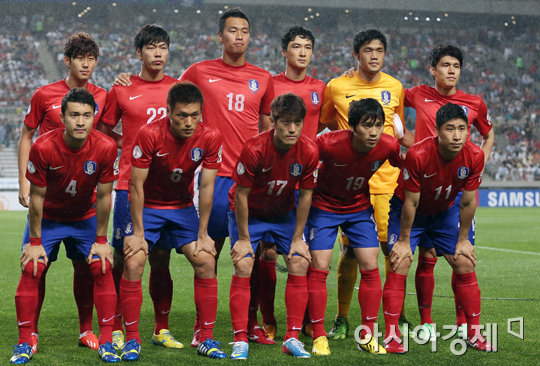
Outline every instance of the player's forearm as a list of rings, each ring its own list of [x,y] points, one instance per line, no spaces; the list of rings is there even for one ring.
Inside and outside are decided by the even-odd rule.
[[[409,130],[405,129],[404,132],[404,136],[399,140],[400,144],[401,145],[407,148],[411,147],[414,143],[414,139],[415,137]]]
[[[144,234],[143,216],[144,200],[144,193],[143,184],[137,185],[131,183],[130,190],[130,211],[132,219],[133,231],[134,235],[138,235],[143,236]]]
[[[19,185],[22,181],[26,181],[26,172],[29,158],[29,154],[35,129],[30,129],[24,125],[19,142],[18,153],[18,159],[19,181]]]
[[[239,233],[239,240],[245,240],[250,241],[249,229],[248,222],[249,215],[248,202],[248,195],[241,192],[240,194],[237,189],[235,197],[235,203],[236,217],[237,225]]]
[[[400,235],[400,240],[410,240],[410,236],[411,230],[415,217],[418,203],[406,197],[403,205],[401,214]]]
[[[493,129],[487,134],[487,135],[483,136],[483,140],[481,144],[481,149],[483,150],[484,154],[484,168],[486,165],[494,145],[495,137]]]
[[[199,229],[198,236],[201,237],[207,236],[209,219],[213,203],[214,185],[213,183],[211,184],[206,184],[201,186],[199,190]]]
[[[460,202],[460,210],[459,219],[460,223],[459,234],[459,240],[463,240],[468,238],[468,234],[473,220],[476,209],[476,192],[468,194],[464,191],[462,199]]]
[[[110,214],[111,206],[111,201],[112,183],[98,185],[98,189],[96,199],[96,213],[97,225],[96,236],[106,236],[107,232]]]
[[[302,239],[303,234],[309,213],[311,205],[312,197],[312,190],[300,190],[299,199],[296,212],[296,224],[293,239]]]
[[[30,198],[29,211],[29,221],[30,237],[35,238],[41,238],[41,228],[43,213],[44,195],[43,191],[43,195],[39,189],[37,192],[32,188],[35,186],[31,186]]]
[[[272,127],[270,120],[270,116],[265,114],[260,114],[259,119],[259,133],[261,133],[270,130]]]

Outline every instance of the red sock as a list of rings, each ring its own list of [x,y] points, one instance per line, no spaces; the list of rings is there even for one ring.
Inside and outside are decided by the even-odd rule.
[[[159,331],[163,329],[169,329],[169,323],[168,323],[172,300],[173,292],[173,282],[170,273],[169,267],[163,268],[157,268],[151,267],[149,281],[149,291],[154,307],[155,323],[154,334],[159,334]]]
[[[243,341],[248,342],[247,333],[250,292],[250,277],[238,277],[233,274],[232,278],[230,290],[229,303],[231,318],[234,335],[234,342]]]
[[[262,317],[262,322],[269,324],[276,324],[276,319],[274,313],[275,292],[277,279],[276,274],[276,261],[267,261],[261,258],[260,263],[260,287],[261,289],[259,297],[259,304]]]
[[[308,302],[308,280],[307,276],[298,276],[289,274],[288,276],[285,294],[285,300],[287,315],[287,331],[284,340],[291,338],[295,338],[298,339],[299,330],[301,330],[303,316]]]
[[[45,268],[45,264],[38,262],[37,276],[33,276],[33,262],[27,263],[27,265],[21,275],[17,289],[15,299],[19,336],[18,344],[27,343],[32,344],[32,340],[31,336],[32,330],[32,325],[36,311],[38,299],[38,284]]]
[[[456,314],[456,325],[459,326],[466,323],[467,321],[465,317],[465,315],[461,306],[459,305],[457,291],[457,281],[456,274],[453,270],[452,274],[452,278],[451,282],[452,288],[454,295]]]
[[[102,271],[102,266],[101,261],[97,261],[90,264],[90,268],[94,281],[94,297],[96,310],[98,318],[99,330],[99,344],[101,345],[107,342],[112,342],[112,333],[114,321],[116,302],[117,297],[111,270],[110,263],[106,260],[106,270],[105,275]]]
[[[468,327],[468,334],[469,338],[474,337],[475,333],[471,326],[477,326],[480,324],[481,300],[480,290],[477,281],[476,272],[470,272],[472,273],[460,274],[456,274],[456,283],[458,300],[461,305],[467,321]]]
[[[94,282],[91,271],[88,264],[83,261],[73,261],[72,263],[74,270],[73,287],[74,295],[77,306],[79,318],[79,330],[81,334],[87,331],[92,331],[92,323],[94,303],[93,294]]]
[[[434,275],[434,267],[437,261],[437,258],[430,258],[422,256],[418,256],[418,264],[415,276],[415,281],[418,305],[421,319],[421,324],[429,323],[433,323],[431,315],[431,311],[434,289],[435,284]]]
[[[122,276],[122,270],[117,270],[119,269],[112,268],[112,274],[115,286],[117,296],[116,303],[115,318],[114,320],[113,331],[123,331],[122,314],[122,308],[120,294],[120,283]]]
[[[44,301],[46,286],[46,274],[52,263],[53,262],[48,262],[47,266],[43,269],[38,285],[38,300],[33,322],[32,325],[32,333],[38,334],[38,325],[40,314],[41,309]]]
[[[135,339],[140,345],[141,341],[138,329],[138,325],[140,317],[140,313],[143,299],[141,280],[135,281],[128,281],[122,277],[120,284],[120,294],[122,302],[123,316],[126,333],[125,342]]]
[[[195,302],[196,310],[196,317],[194,327],[193,329],[194,333],[200,329],[199,322],[199,308],[197,304],[197,302]],[[194,284],[197,277],[195,273],[194,272]]]
[[[374,329],[374,324],[377,319],[378,314],[382,297],[382,288],[380,275],[378,267],[376,269],[365,271],[360,270],[361,278],[359,288],[358,298],[361,310],[362,321],[362,325],[366,326],[371,330],[371,334],[373,334]],[[361,332],[362,340],[365,336],[365,330]]]
[[[216,319],[218,302],[218,284],[216,278],[209,279],[195,278],[194,285],[194,289],[195,295],[194,295],[196,306],[199,310],[199,328],[200,330],[199,339],[204,342],[207,338],[213,339],[213,327],[214,329]]]
[[[314,340],[321,336],[325,336],[327,335],[324,329],[324,323],[327,300],[327,287],[326,282],[329,271],[323,271],[310,267],[307,279],[308,287],[308,307],[309,311],[308,315],[308,322],[311,322],[313,327],[313,338]],[[304,324],[306,324],[305,317],[304,315]],[[309,319],[310,314],[312,319]]]
[[[400,333],[398,325],[399,317],[403,302],[405,287],[406,276],[393,272],[389,272],[384,286],[383,297],[383,306],[385,322],[385,339],[394,333],[398,337],[400,337]]]
[[[260,259],[256,256],[254,259],[254,264],[251,276],[250,283],[250,288],[251,288],[249,309],[248,318],[248,330],[252,330],[259,325],[257,315],[259,305],[260,287]]]

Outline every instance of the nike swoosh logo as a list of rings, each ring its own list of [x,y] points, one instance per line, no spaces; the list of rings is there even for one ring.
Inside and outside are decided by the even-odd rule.
[[[125,324],[126,326],[131,325],[137,323],[137,319],[136,321],[130,322],[126,322]]]
[[[213,79],[209,78],[209,82],[211,83],[216,82],[221,80],[223,79]]]
[[[268,168],[263,168],[262,171],[263,173],[268,171],[272,169],[272,167]]]
[[[31,323],[31,321],[20,322],[19,320],[18,325],[20,326]]]
[[[424,178],[428,178],[432,177],[438,173],[436,173],[429,175],[429,176],[425,174],[424,173]]]
[[[335,166],[338,167],[343,167],[348,165],[346,164],[338,164],[334,163]]]
[[[346,98],[350,98],[356,96],[356,94],[352,95],[346,95]]]
[[[482,313],[480,311],[479,313],[475,314],[477,313],[473,313],[472,315],[473,317],[478,316]]]
[[[205,321],[204,325],[205,324],[206,325],[210,325],[215,323],[215,321],[209,323]]]
[[[300,328],[296,327],[294,327],[293,325],[292,330],[301,330],[301,326]]]
[[[166,314],[170,313],[170,310],[166,311],[163,310],[162,313],[162,315],[166,315]]]
[[[55,106],[57,105],[53,105],[52,107],[53,109],[57,109],[61,107],[61,105]]]
[[[435,102],[435,100],[428,100],[426,97],[425,102]]]
[[[156,154],[158,157],[162,157],[169,154],[170,153],[166,153],[162,154],[158,153]]]
[[[234,331],[234,334],[236,334],[240,332],[245,331],[245,329],[241,329],[241,330]]]
[[[311,319],[312,324],[313,323],[316,323],[322,321],[324,321],[324,318],[320,318],[322,319],[315,320]]]
[[[122,313],[115,315],[115,318],[121,317],[122,315]]]
[[[370,316],[366,317],[366,320],[376,320],[377,319],[376,315],[375,317],[368,317]]]
[[[399,316],[400,314],[401,313],[392,314],[385,311],[384,314],[392,316]]]
[[[54,167],[49,167],[50,170],[56,170],[61,168],[64,166],[58,166],[60,167],[56,167],[52,168]]]
[[[423,306],[419,306],[419,310],[420,309],[428,308],[429,306],[430,305],[425,305]]]
[[[108,322],[114,319],[115,316],[110,317],[112,318],[107,319],[103,318],[102,321],[104,323]]]
[[[131,97],[130,95],[130,100],[133,100],[142,96],[143,95],[137,95],[139,96]]]

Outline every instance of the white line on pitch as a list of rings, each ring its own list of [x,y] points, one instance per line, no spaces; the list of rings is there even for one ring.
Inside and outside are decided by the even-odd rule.
[[[508,249],[492,248],[493,247],[476,246],[475,244],[475,248],[485,249],[499,251],[509,252],[523,254],[540,255],[540,253],[536,252],[521,251]]]

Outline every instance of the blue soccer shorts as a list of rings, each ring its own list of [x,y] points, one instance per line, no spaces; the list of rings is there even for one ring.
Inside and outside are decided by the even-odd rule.
[[[145,233],[145,239],[148,243],[149,251],[156,245],[162,249],[176,249],[177,253],[181,253],[181,247],[192,242],[197,240],[198,236],[199,220],[195,207],[192,205],[188,207],[180,209],[158,209],[143,207],[143,222]],[[167,235],[166,241],[162,236]]]
[[[208,235],[212,238],[225,238],[229,236],[229,218],[228,214],[230,210],[229,205],[229,191],[235,182],[229,177],[225,177],[217,176],[216,179],[214,188],[213,203],[208,225]],[[200,173],[198,180],[200,184]]]

